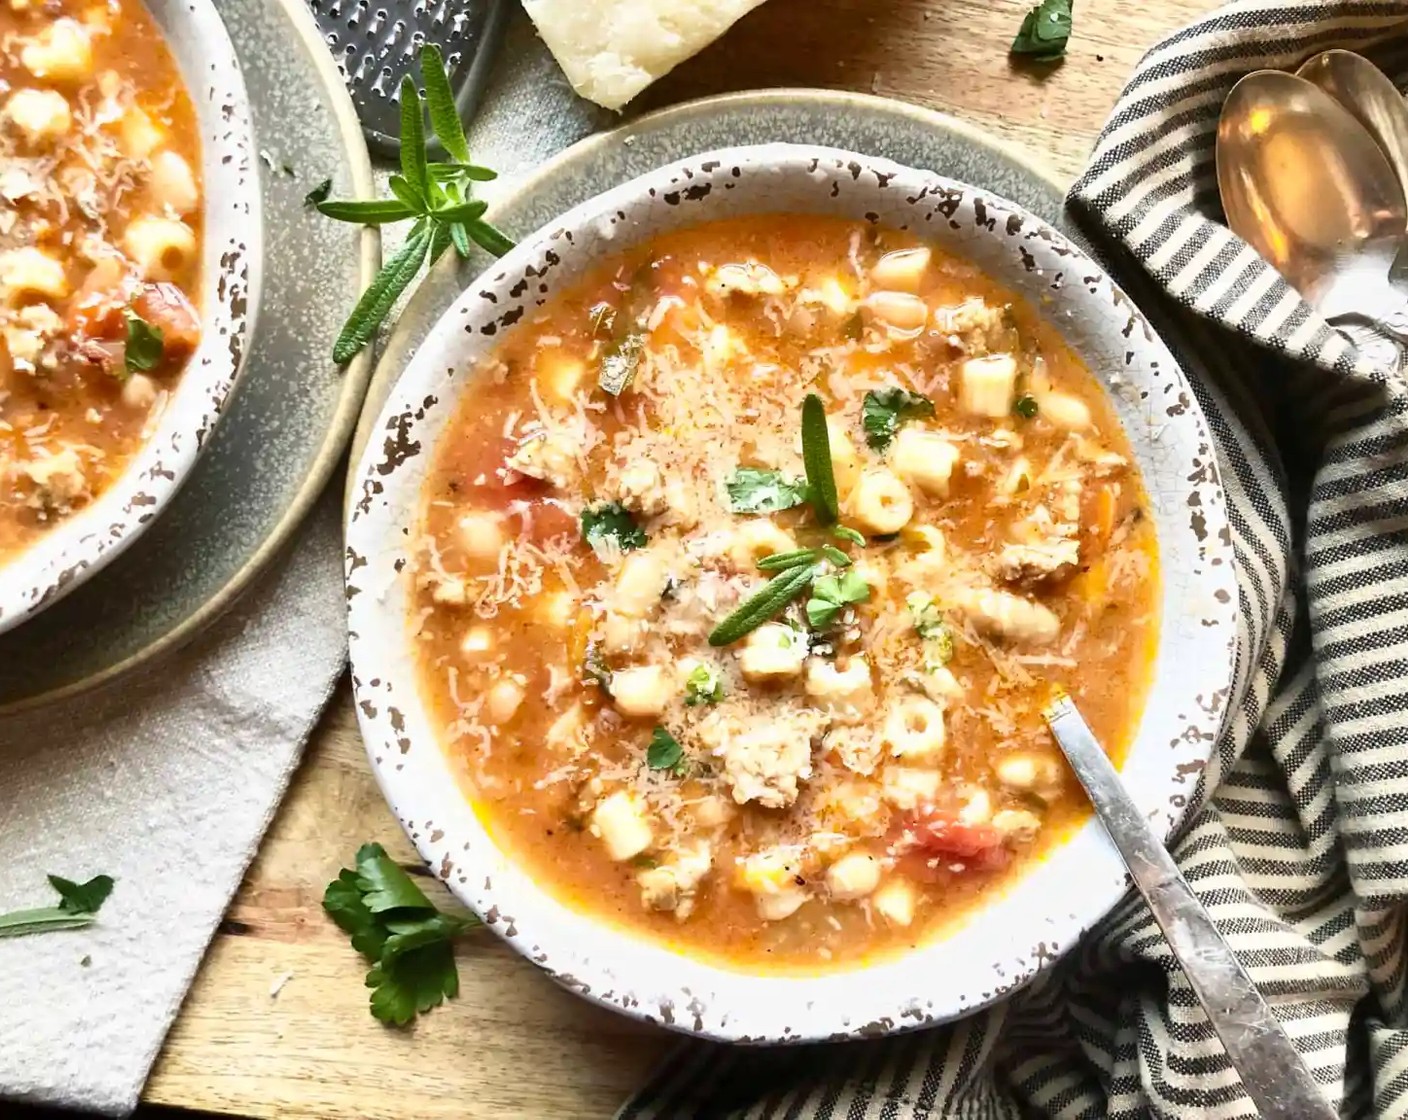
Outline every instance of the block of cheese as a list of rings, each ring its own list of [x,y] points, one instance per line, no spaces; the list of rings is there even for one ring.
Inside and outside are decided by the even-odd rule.
[[[763,0],[524,0],[524,7],[577,93],[607,108],[619,109],[640,91],[716,39],[744,14],[761,4]]]

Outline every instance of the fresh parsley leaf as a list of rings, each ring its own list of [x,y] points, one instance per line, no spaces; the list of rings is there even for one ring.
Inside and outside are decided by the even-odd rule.
[[[389,965],[376,964],[367,973],[366,986],[372,989],[369,1006],[372,1015],[379,1020],[395,1026],[406,1026],[417,1014],[424,1013],[459,994],[459,981],[451,941],[440,940],[399,956]]]
[[[724,688],[722,676],[716,668],[701,663],[691,671],[686,680],[685,689],[685,702],[687,706],[695,706],[718,703],[724,698]]]
[[[624,552],[643,547],[648,543],[648,536],[636,522],[632,514],[620,503],[612,502],[586,507],[581,514],[581,530],[583,540],[595,550],[608,541],[614,541],[617,547]]]
[[[877,452],[884,452],[905,420],[934,416],[934,403],[928,398],[899,387],[892,387],[881,390],[866,392],[862,407],[862,422],[868,445]]]
[[[96,914],[113,890],[114,881],[111,876],[99,875],[81,884],[51,874],[47,876],[49,884],[59,893],[61,899],[59,909],[69,913],[85,915]]]
[[[836,521],[839,514],[839,505],[823,402],[817,394],[809,393],[803,401],[801,430],[803,458],[807,477],[808,498],[819,520],[828,525]]]
[[[1037,400],[1031,394],[1023,394],[1016,399],[1013,407],[1016,414],[1025,419],[1032,419],[1038,414],[1039,408]]]
[[[97,913],[113,889],[114,879],[105,875],[99,875],[81,884],[50,874],[47,879],[60,896],[60,903],[56,906],[27,909],[0,914],[0,938],[20,936],[62,930],[83,928],[93,924]]]
[[[327,200],[332,190],[332,180],[329,176],[309,191],[304,198],[304,206],[311,209],[316,207]]]
[[[842,525],[831,526],[830,532],[836,538],[849,541],[863,548],[866,544],[866,538],[858,531],[848,526]]]
[[[164,333],[160,328],[148,322],[129,309],[125,314],[126,323],[125,370],[127,376],[134,372],[148,372],[160,366],[164,353]]]
[[[780,613],[807,588],[815,574],[815,566],[808,564],[782,570],[760,590],[745,601],[711,631],[708,637],[709,645],[717,647],[730,645]]]
[[[340,928],[350,935],[352,947],[373,963],[365,982],[372,991],[369,1004],[372,1015],[385,1022],[403,1026],[417,1014],[430,1009],[458,993],[458,976],[451,945],[456,937],[481,923],[474,915],[445,914],[437,909],[410,877],[378,844],[370,843],[357,850],[355,869],[343,869],[325,890],[323,908]]]
[[[796,507],[808,501],[807,483],[801,479],[788,479],[781,472],[759,468],[739,467],[732,474],[725,483],[731,511],[735,513],[772,513]]]
[[[647,764],[650,769],[668,771],[677,776],[681,775],[687,767],[687,763],[682,746],[663,726],[655,726],[647,750]]]
[[[1027,12],[1010,48],[1012,54],[1021,55],[1039,62],[1055,61],[1063,56],[1073,27],[1073,0],[1043,0]]]
[[[823,629],[833,623],[846,605],[863,601],[869,598],[871,589],[865,579],[853,570],[847,570],[842,573],[817,577],[812,586],[812,596],[806,604],[806,612],[809,623],[813,629]]]
[[[397,909],[433,911],[434,907],[426,896],[405,871],[387,855],[379,844],[367,844],[358,850],[356,858],[359,885],[363,891],[362,902],[374,915]]]
[[[336,880],[332,881],[325,890],[323,901],[324,910],[344,932],[348,933],[353,948],[370,960],[378,960],[389,933],[363,901],[363,890],[356,871],[343,869]]]

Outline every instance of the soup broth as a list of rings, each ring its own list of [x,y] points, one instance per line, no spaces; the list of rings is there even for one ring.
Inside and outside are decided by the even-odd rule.
[[[35,542],[46,530],[99,497],[123,471],[151,432],[201,332],[197,308],[201,234],[200,150],[195,113],[176,66],[148,12],[135,0],[12,0],[0,8],[0,561]]]
[[[736,969],[818,970],[847,966],[930,938],[1037,863],[1088,811],[1041,717],[1054,689],[1068,691],[1114,756],[1126,750],[1144,702],[1157,626],[1157,544],[1133,454],[1100,387],[1049,323],[978,269],[900,232],[809,215],[721,220],[665,236],[606,261],[522,321],[479,369],[435,452],[411,574],[421,683],[467,794],[497,842],[565,903]],[[834,479],[838,520],[827,511],[825,475]]]

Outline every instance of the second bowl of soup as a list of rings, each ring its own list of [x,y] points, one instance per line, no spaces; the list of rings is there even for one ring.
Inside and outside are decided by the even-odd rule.
[[[1178,797],[1179,766],[1205,756],[1228,675],[1232,621],[1221,503],[1201,418],[1168,354],[1100,270],[1033,217],[971,188],[860,156],[779,145],[706,156],[593,201],[538,234],[472,287],[424,345],[384,413],[385,442],[367,453],[349,531],[352,656],[364,731],[382,786],[431,865],[510,941],[583,993],[631,1012],[722,1038],[828,1037],[949,1019],[1024,979],[1112,905],[1123,879],[1040,716],[1054,691],[1071,693],[1146,805]]]
[[[218,15],[209,3],[121,0],[98,6],[57,1],[5,6],[0,16],[0,323],[0,630],[8,629],[69,590],[112,558],[149,523],[192,466],[234,383],[247,342],[257,291],[261,240],[259,187],[248,106],[239,66]]]

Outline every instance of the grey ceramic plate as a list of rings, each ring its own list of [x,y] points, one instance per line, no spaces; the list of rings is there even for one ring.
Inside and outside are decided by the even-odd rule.
[[[67,696],[99,683],[190,639],[231,605],[286,543],[336,467],[357,415],[372,363],[366,358],[340,370],[327,357],[342,320],[379,263],[377,236],[333,223],[304,208],[305,193],[330,176],[337,195],[360,196],[371,191],[371,170],[351,102],[302,0],[216,0],[241,61],[261,150],[266,256],[257,337],[233,400],[201,460],[159,521],[103,573],[21,628],[0,637],[0,711]]]
[[[545,163],[507,193],[490,211],[494,222],[515,237],[523,237],[582,202],[645,172],[697,153],[740,144],[775,141],[817,144],[885,157],[909,166],[932,169],[957,180],[979,184],[1027,209],[1070,236],[1063,214],[1063,187],[1028,154],[1001,146],[985,133],[947,115],[872,96],[820,90],[777,90],[733,94],[700,100],[656,112],[581,141]],[[415,293],[386,343],[369,391],[353,447],[354,463],[391,388],[434,323],[473,278],[489,266],[491,259],[478,253],[466,262],[449,255]]]

